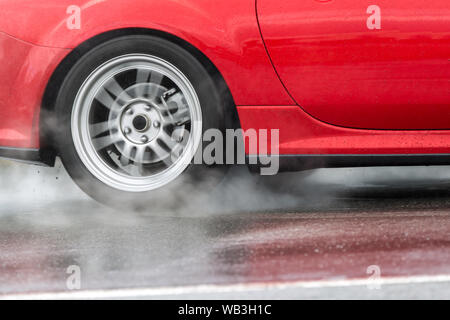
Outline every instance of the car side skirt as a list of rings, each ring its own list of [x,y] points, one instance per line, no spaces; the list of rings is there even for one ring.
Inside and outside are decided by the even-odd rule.
[[[278,157],[279,165],[279,172],[290,172],[314,169],[323,168],[337,168],[360,167],[404,166],[431,166],[450,165],[450,154],[423,154],[399,155],[395,154],[389,155],[364,155],[355,154],[351,155],[279,155],[273,157]],[[267,158],[264,162],[260,161],[260,156],[254,155],[247,155],[247,162],[251,172],[259,172],[260,168],[265,166],[260,163],[267,163]]]

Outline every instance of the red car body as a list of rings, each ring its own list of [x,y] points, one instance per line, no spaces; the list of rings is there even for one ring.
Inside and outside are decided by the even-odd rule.
[[[41,109],[50,79],[65,58],[78,47],[95,37],[120,30],[147,29],[176,38],[198,49],[220,72],[233,97],[243,129],[280,129],[279,155],[353,156],[394,155],[434,156],[450,154],[450,6],[447,0],[422,0],[376,1],[381,11],[381,29],[368,29],[369,8],[373,1],[363,0],[234,0],[220,1],[200,0],[172,1],[164,0],[0,0],[0,147],[39,150],[44,142],[40,133]],[[67,8],[74,4],[81,8],[83,28],[78,30],[67,29]]]

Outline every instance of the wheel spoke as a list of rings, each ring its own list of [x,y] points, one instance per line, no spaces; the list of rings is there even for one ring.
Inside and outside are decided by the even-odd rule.
[[[121,96],[126,100],[131,100],[132,98],[131,96],[127,94],[123,87],[119,84],[115,78],[112,78],[111,80],[106,83],[105,88],[114,95],[118,98],[120,96]]]
[[[102,87],[99,91],[99,92],[95,98],[97,100],[104,106],[109,109],[111,109],[114,103],[114,100],[108,91],[107,91],[103,88]]]
[[[165,100],[162,99],[163,108],[162,106],[162,108],[160,107],[161,110],[169,112],[173,111],[178,109],[178,106],[175,104],[171,104],[173,103],[168,104]]]
[[[97,100],[105,107],[113,112],[114,110],[118,110],[121,107],[127,103],[128,102],[122,99],[123,97],[119,100],[114,100],[114,99],[111,94],[104,88],[100,88],[99,92],[95,98]],[[129,97],[130,101],[133,98],[127,94],[126,97]]]
[[[148,83],[148,81],[151,71],[147,69],[138,69],[137,73],[136,82],[137,83]]]
[[[161,73],[154,71],[152,73],[151,71],[150,81],[151,85],[152,83],[153,85],[149,93],[149,94],[151,98],[155,98],[158,92],[158,88],[161,84],[164,77]]]
[[[156,71],[152,71],[151,73],[150,82],[157,85],[161,85],[162,81],[164,77],[164,75]]]
[[[163,129],[158,137],[170,150],[173,150],[175,148],[178,143],[172,139],[172,137],[167,134]]]
[[[144,174],[143,170],[144,162],[145,152],[147,148],[142,146],[137,148],[137,151],[135,156],[135,160],[134,164],[138,167],[138,172],[142,175]]]
[[[92,142],[94,146],[97,151],[100,151],[108,147],[117,142],[121,139],[119,135],[117,134],[113,135],[110,135],[98,138],[92,140]]]
[[[101,134],[106,132],[110,129],[109,126],[109,122],[107,121],[103,122],[102,122],[90,125],[90,129],[91,135],[92,137],[96,137]]]
[[[137,86],[135,90],[135,93],[137,97],[143,97],[145,94],[148,86],[142,85],[148,83],[148,81],[151,71],[147,69],[138,69],[137,72],[136,82]]]
[[[168,166],[170,166],[172,163],[171,159],[170,154],[157,143],[157,141],[155,141],[149,146],[149,150],[150,149],[155,153],[159,160],[161,160]]]
[[[132,176],[136,177],[143,176],[144,174],[144,164],[143,164],[146,148],[147,147],[142,146],[138,148],[137,147],[134,163],[132,164],[129,163],[124,169]]]
[[[123,150],[121,150],[121,154],[120,161],[121,165],[125,167],[125,166],[129,165],[131,156],[132,147],[129,143],[125,143]]]

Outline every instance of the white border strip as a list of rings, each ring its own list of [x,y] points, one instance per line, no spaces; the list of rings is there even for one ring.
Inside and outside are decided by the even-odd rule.
[[[104,299],[125,299],[158,297],[195,294],[205,294],[243,292],[250,292],[270,290],[298,289],[310,289],[340,287],[384,285],[418,284],[425,283],[435,283],[450,282],[450,275],[435,275],[432,276],[392,277],[377,280],[365,279],[339,280],[332,280],[285,282],[263,283],[238,284],[228,285],[206,285],[175,287],[145,288],[133,288],[102,290],[89,290],[58,292],[38,293],[8,294],[0,295],[0,300],[67,300]]]

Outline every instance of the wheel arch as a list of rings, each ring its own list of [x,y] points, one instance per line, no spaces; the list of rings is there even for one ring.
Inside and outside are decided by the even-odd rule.
[[[191,54],[206,70],[213,80],[224,102],[225,112],[230,112],[230,123],[226,123],[226,128],[240,128],[240,122],[235,103],[231,92],[224,78],[218,69],[210,59],[197,48],[188,42],[172,34],[160,30],[141,28],[123,28],[109,31],[95,36],[85,41],[71,51],[61,62],[54,71],[46,86],[41,104],[41,108],[39,126],[39,137],[41,149],[46,156],[51,155],[57,156],[57,151],[52,129],[56,126],[56,121],[54,113],[57,96],[67,74],[80,58],[96,47],[110,40],[124,36],[139,35],[144,35],[155,36],[169,41],[177,45]]]

